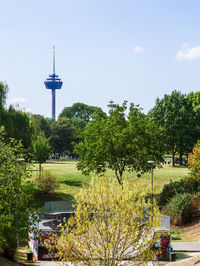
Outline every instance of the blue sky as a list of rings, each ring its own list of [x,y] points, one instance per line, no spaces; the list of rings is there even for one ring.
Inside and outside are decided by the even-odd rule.
[[[196,0],[100,0],[33,0],[8,0],[0,2],[0,32],[1,36],[0,47],[0,80],[7,83],[10,89],[8,103],[19,104],[20,108],[49,117],[51,116],[51,93],[44,87],[44,81],[52,71],[52,47],[56,45],[56,70],[63,82],[62,90],[56,92],[57,116],[65,106],[70,106],[76,102],[82,102],[91,105],[101,106],[104,111],[110,100],[120,104],[125,100],[138,104],[147,112],[153,107],[157,97],[162,97],[165,93],[169,94],[175,89],[185,93],[192,91],[198,91],[200,83],[200,1]]]

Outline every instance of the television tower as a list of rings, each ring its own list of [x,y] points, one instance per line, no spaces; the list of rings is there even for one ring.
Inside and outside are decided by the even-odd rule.
[[[49,76],[44,83],[46,87],[46,89],[51,89],[52,97],[52,119],[54,119],[55,121],[56,115],[55,116],[56,111],[56,89],[61,89],[63,83],[59,77],[59,76],[55,74],[55,46],[53,46],[53,74],[49,75]]]

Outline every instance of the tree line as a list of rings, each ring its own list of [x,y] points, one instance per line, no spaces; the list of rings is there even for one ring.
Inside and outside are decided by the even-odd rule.
[[[117,105],[111,102],[109,105],[109,114],[105,114],[100,107],[86,105],[83,103],[76,103],[69,107],[65,107],[56,121],[38,114],[31,114],[15,109],[12,105],[5,109],[8,90],[8,86],[4,83],[0,83],[0,125],[4,126],[7,137],[12,137],[21,141],[23,145],[30,153],[33,152],[33,142],[42,137],[48,140],[53,152],[58,154],[59,157],[64,151],[73,156],[74,154],[84,156],[81,146],[83,141],[89,135],[90,140],[94,141],[93,146],[95,145],[95,141],[102,142],[103,150],[103,155],[97,147],[99,157],[105,155],[107,149],[110,159],[117,154],[115,159],[119,162],[118,157],[122,156],[127,163],[126,157],[131,153],[131,145],[138,143],[138,148],[141,153],[138,158],[145,158],[141,154],[151,146],[152,141],[156,144],[155,148],[161,154],[172,154],[172,163],[175,167],[175,156],[178,155],[180,166],[183,162],[183,155],[187,158],[193,147],[199,138],[200,134],[200,92],[192,92],[187,95],[175,90],[170,94],[165,94],[161,99],[157,98],[154,107],[145,115],[141,108],[131,103],[128,116],[126,115],[127,109],[127,102],[121,105]],[[109,147],[111,141],[117,133],[118,134],[116,138],[118,147],[113,148]],[[115,164],[114,170],[120,179],[120,167],[125,167]],[[104,134],[100,139],[98,139],[99,134]],[[84,149],[89,149],[86,142]],[[101,160],[101,167],[103,170],[103,165]],[[136,161],[131,165],[137,165]],[[75,149],[73,145],[78,145]],[[125,150],[125,146],[130,147]],[[84,168],[80,164],[79,168]],[[85,172],[87,172],[87,167],[85,167]],[[140,147],[142,142],[143,148]],[[156,140],[153,139],[156,135]],[[108,162],[103,162],[107,165]]]

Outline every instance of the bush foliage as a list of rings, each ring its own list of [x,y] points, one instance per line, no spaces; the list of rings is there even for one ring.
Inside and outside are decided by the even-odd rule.
[[[162,192],[160,193],[158,203],[160,207],[162,207],[169,203],[172,198],[178,193],[182,194],[186,193],[195,194],[199,192],[200,190],[200,179],[197,179],[189,177],[190,178],[186,177],[188,178],[185,178],[175,182],[170,181],[170,183],[165,185],[164,186]]]
[[[181,225],[186,223],[192,215],[193,209],[192,207],[193,203],[192,199],[190,194],[186,193],[182,194],[176,194],[166,205],[163,209],[163,212],[167,215],[169,215],[171,220],[173,224],[177,225]]]
[[[37,190],[41,193],[49,193],[53,192],[59,187],[59,183],[55,176],[51,173],[48,171],[43,171],[42,175],[36,179]]]

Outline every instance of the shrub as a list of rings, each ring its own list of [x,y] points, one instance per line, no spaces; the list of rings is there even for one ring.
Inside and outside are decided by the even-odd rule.
[[[195,194],[199,192],[200,190],[200,179],[190,178],[185,178],[175,182],[170,181],[170,183],[165,185],[164,186],[162,191],[159,196],[158,201],[158,205],[161,207],[165,206],[177,193],[181,194],[188,193]]]
[[[192,206],[193,204],[193,202],[190,195],[187,193],[183,193],[185,194],[176,194],[166,205],[163,209],[162,211],[167,215],[169,215],[171,220],[173,224],[177,225],[181,225],[186,223],[188,221],[192,214],[193,210]]]
[[[59,187],[59,183],[55,176],[51,173],[48,171],[43,171],[42,175],[40,176],[42,177],[38,177],[36,181],[38,191],[42,193],[49,193],[55,191],[55,189]]]
[[[200,141],[198,141],[196,145],[194,147],[191,154],[189,154],[189,158],[188,165],[190,172],[190,176],[197,179],[200,179]]]

